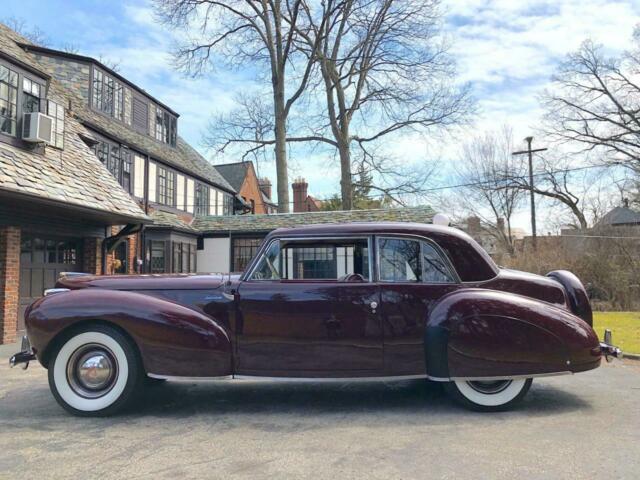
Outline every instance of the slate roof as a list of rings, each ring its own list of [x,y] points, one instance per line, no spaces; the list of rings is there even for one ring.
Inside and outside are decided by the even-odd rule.
[[[430,223],[435,213],[431,207],[423,206],[419,207],[409,207],[368,210],[306,212],[281,214],[273,214],[196,217],[191,226],[203,233],[254,232],[268,232],[279,228],[283,228],[315,224],[334,224],[356,222],[382,222],[386,221],[401,222]]]
[[[80,134],[87,134],[86,129],[67,112],[65,119],[64,150],[46,147],[44,154],[33,152],[0,142],[0,189],[8,192],[32,196],[107,213],[131,220],[144,221],[149,219],[128,193],[123,190],[116,180],[80,138]],[[16,44],[26,42],[26,40],[0,22],[0,52],[30,69],[44,71],[41,65],[30,55]],[[50,82],[48,98],[66,107],[68,100],[67,92],[52,78]]]
[[[634,225],[640,224],[640,212],[635,211],[627,207],[618,206],[613,209],[603,216],[596,226],[600,227],[607,226]]]
[[[176,214],[169,212],[159,210],[155,210],[149,215],[153,221],[153,224],[146,227],[149,229],[159,229],[168,228],[196,234],[200,233],[187,222],[183,220]]]
[[[137,132],[113,118],[93,110],[87,104],[86,100],[77,91],[67,90],[67,94],[72,100],[74,113],[82,123],[100,133],[118,140],[158,160],[201,179],[230,192],[235,194],[235,191],[210,163],[183,139],[178,135],[176,148]],[[51,49],[25,45],[25,42],[20,42],[26,48],[32,50],[62,57],[75,57],[104,67],[101,63],[94,59]],[[162,103],[149,96],[152,100],[166,108]],[[24,55],[30,54],[21,49]],[[124,80],[122,76],[115,74],[120,78]],[[125,81],[132,86],[131,82]]]
[[[223,164],[214,165],[217,170],[237,192],[239,192],[249,169],[251,164],[249,161]]]

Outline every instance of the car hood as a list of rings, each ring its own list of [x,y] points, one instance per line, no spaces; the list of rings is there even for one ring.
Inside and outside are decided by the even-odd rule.
[[[175,290],[208,289],[216,288],[228,281],[235,282],[241,274],[231,274],[213,273],[211,274],[155,274],[133,275],[110,275],[106,276],[90,275],[77,275],[66,277],[61,277],[56,284],[56,288],[67,288],[73,290],[87,288],[99,288],[117,290]]]

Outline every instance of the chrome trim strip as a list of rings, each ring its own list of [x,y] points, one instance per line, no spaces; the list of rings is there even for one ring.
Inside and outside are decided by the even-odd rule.
[[[426,379],[437,382],[464,381],[477,381],[512,380],[567,375],[574,374],[570,371],[557,372],[538,374],[506,376],[460,377],[436,377],[424,374],[414,375],[383,376],[343,377],[281,377],[250,375],[230,375],[209,377],[175,376],[160,375],[149,373],[146,375],[151,378],[173,381],[205,381],[228,380],[245,380],[279,382],[316,382],[320,383],[339,382],[396,381]]]
[[[231,375],[222,376],[208,377],[178,376],[156,375],[158,374],[147,373],[147,376],[151,378],[156,379],[174,381],[203,381],[224,380],[228,380],[234,377]]]
[[[173,381],[205,381],[228,380],[256,380],[286,382],[309,381],[325,383],[326,382],[338,382],[343,381],[347,382],[378,381],[407,380],[420,379],[426,379],[428,375],[412,375],[390,376],[364,377],[276,377],[264,376],[242,375],[231,375],[211,377],[175,376],[162,375],[147,373],[147,376],[151,378]]]
[[[241,375],[234,375],[234,379],[245,380],[261,380],[283,382],[296,382],[300,381],[309,382],[327,383],[332,382],[355,382],[378,381],[392,381],[403,380],[426,379],[428,375],[412,375],[390,376],[352,377],[273,377],[263,376]]]
[[[556,372],[540,374],[521,375],[507,376],[496,376],[474,377],[452,377],[448,380],[453,381],[482,381],[507,380],[512,380],[532,378],[549,377],[554,376],[569,375],[574,373],[570,371],[562,371],[560,372]]]
[[[52,288],[44,290],[44,296],[52,295],[53,294],[67,292],[71,290],[67,288]]]

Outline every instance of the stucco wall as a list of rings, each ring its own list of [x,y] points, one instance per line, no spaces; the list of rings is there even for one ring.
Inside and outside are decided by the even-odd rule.
[[[203,273],[216,272],[228,272],[230,269],[230,238],[204,238],[203,243],[203,250],[197,250],[197,261],[198,271]]]

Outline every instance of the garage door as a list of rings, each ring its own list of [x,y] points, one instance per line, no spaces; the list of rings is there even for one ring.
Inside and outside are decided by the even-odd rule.
[[[19,291],[20,299],[18,321],[18,330],[24,330],[24,313],[28,305],[43,295],[44,290],[53,287],[60,273],[66,271],[81,271],[81,239],[76,239],[39,236],[23,234],[21,242],[20,267],[20,280]]]

